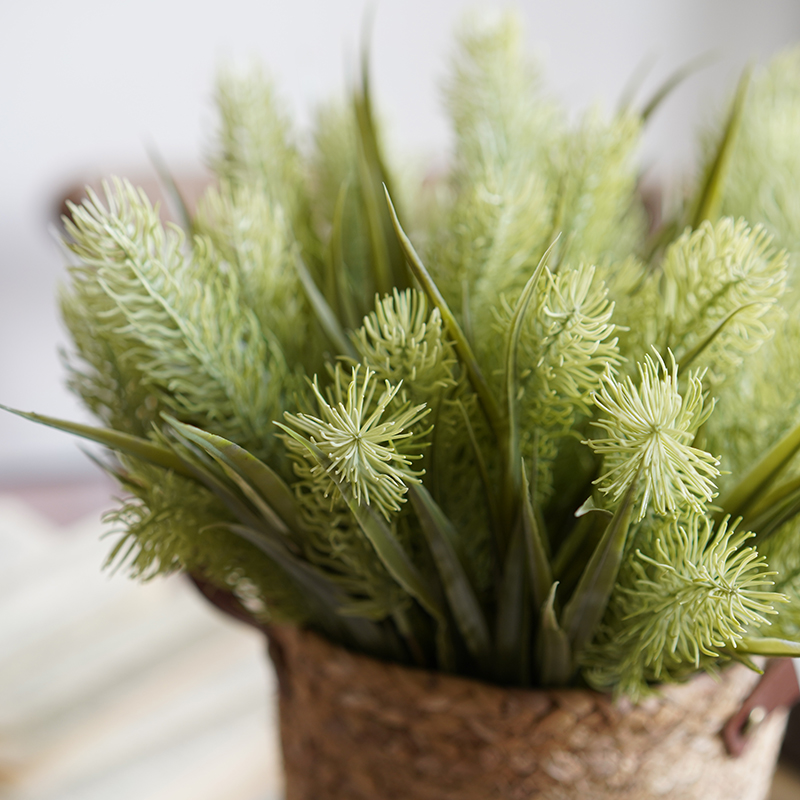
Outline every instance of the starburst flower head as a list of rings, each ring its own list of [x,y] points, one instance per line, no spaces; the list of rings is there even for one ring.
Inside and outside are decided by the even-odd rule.
[[[335,388],[335,395],[327,398],[322,394],[315,378],[312,388],[318,404],[320,416],[286,413],[285,417],[295,429],[308,435],[311,441],[324,452],[331,462],[328,472],[345,480],[351,488],[358,502],[374,507],[388,520],[404,501],[408,483],[419,483],[420,471],[411,470],[412,461],[421,455],[398,452],[397,443],[415,437],[414,426],[430,411],[423,405],[411,406],[406,403],[396,407],[392,405],[402,384],[393,385],[386,381],[384,390],[376,400],[376,384],[373,371],[367,368],[361,376],[361,365],[353,367],[351,379],[344,393],[338,379]],[[322,472],[323,468],[315,464],[310,471],[315,474]]]
[[[649,354],[638,366],[640,380],[638,388],[629,377],[619,382],[609,370],[603,377],[600,390],[593,395],[594,404],[607,415],[593,424],[607,432],[607,438],[588,440],[589,447],[604,456],[604,472],[596,482],[603,493],[617,503],[635,480],[639,480],[639,519],[643,518],[649,505],[660,515],[669,515],[686,506],[701,512],[715,495],[715,479],[719,474],[717,457],[691,445],[696,433],[711,414],[714,403],[707,404],[702,385],[702,374],[689,373],[685,393],[680,395],[678,383],[678,366],[670,352],[670,368],[657,353],[655,361]]]

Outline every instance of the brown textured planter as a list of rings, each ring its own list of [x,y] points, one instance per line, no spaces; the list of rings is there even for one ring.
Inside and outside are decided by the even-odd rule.
[[[757,683],[759,676],[739,664],[726,669],[720,683],[703,674],[686,684],[668,686],[636,708],[591,691],[506,689],[466,679],[388,664],[346,651],[309,632],[281,627],[270,630],[270,651],[278,673],[280,692],[280,723],[286,778],[286,800],[467,800],[539,798],[543,800],[643,800],[653,798],[676,800],[763,800],[767,795],[786,720],[786,710],[776,710],[756,729],[742,757],[727,755],[719,732]]]

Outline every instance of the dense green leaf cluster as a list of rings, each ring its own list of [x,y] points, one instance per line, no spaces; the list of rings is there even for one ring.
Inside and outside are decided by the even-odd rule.
[[[464,27],[445,94],[455,133],[453,166],[433,190],[421,184],[398,195],[375,121],[366,74],[350,103],[321,111],[310,152],[302,151],[269,81],[259,73],[221,78],[217,95],[220,123],[211,163],[217,178],[183,231],[163,223],[143,193],[118,180],[71,212],[66,241],[73,258],[62,310],[74,340],[70,383],[108,428],[91,428],[30,416],[103,443],[120,456],[110,467],[131,496],[113,516],[123,533],[111,558],[142,578],[179,569],[233,592],[263,619],[294,620],[358,650],[396,660],[517,685],[590,685],[639,697],[650,686],[753,654],[800,654],[800,515],[799,312],[796,274],[800,239],[800,57],[791,53],[741,84],[725,120],[706,142],[706,164],[696,190],[656,231],[650,231],[638,188],[637,148],[646,113],[590,111],[574,122],[544,90],[537,69],[523,57],[517,22],[508,16],[491,26]]]

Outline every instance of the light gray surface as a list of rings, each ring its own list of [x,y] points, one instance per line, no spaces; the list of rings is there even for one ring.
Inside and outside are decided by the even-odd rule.
[[[15,499],[0,494],[0,800],[278,800],[280,784],[273,700],[274,679],[260,634],[223,619],[182,579],[158,580],[144,587],[99,569],[110,544],[99,540],[101,529],[95,515],[68,528],[57,529]]]

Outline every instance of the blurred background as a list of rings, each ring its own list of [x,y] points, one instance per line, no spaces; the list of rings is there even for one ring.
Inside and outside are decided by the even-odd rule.
[[[105,174],[122,174],[141,181],[154,179],[145,148],[155,145],[177,178],[201,180],[214,124],[211,95],[215,71],[222,64],[260,60],[272,74],[297,122],[301,138],[320,100],[344,93],[354,72],[362,22],[369,7],[374,13],[371,60],[374,95],[394,150],[415,161],[437,165],[447,162],[450,135],[440,100],[454,28],[472,4],[455,0],[386,0],[369,4],[361,0],[229,0],[224,6],[204,0],[139,0],[132,2],[29,0],[0,6],[0,403],[76,420],[86,416],[64,388],[58,352],[65,344],[55,302],[64,267],[52,235],[64,194]],[[108,507],[111,488],[70,437],[1,414],[0,419],[0,688],[0,709],[9,702],[9,684],[49,661],[46,638],[31,638],[34,627],[58,638],[64,659],[75,652],[74,638],[54,626],[51,609],[82,619],[86,647],[96,646],[122,624],[96,616],[112,594],[129,626],[173,618],[175,628],[151,635],[150,666],[186,655],[174,642],[225,642],[230,652],[261,661],[260,642],[236,638],[205,609],[183,613],[184,586],[131,590],[121,577],[98,576],[106,544],[96,545],[99,511]],[[481,8],[517,7],[525,21],[530,51],[541,59],[552,91],[575,111],[596,102],[612,110],[631,77],[644,62],[652,66],[638,96],[643,101],[675,68],[703,53],[713,52],[714,62],[681,85],[661,107],[646,133],[641,162],[649,185],[678,186],[694,166],[696,133],[716,117],[747,61],[762,61],[800,38],[800,4],[795,0],[520,0],[516,4],[483,2]],[[85,777],[112,757],[99,755],[39,785],[29,777],[45,758],[36,744],[49,730],[54,747],[71,733],[68,713],[98,678],[86,672],[82,692],[65,684],[57,698],[63,704],[60,733],[53,733],[43,701],[0,715],[0,798],[33,798],[153,797],[129,776],[130,796]],[[160,746],[140,730],[142,760],[117,754],[115,763],[165,769],[155,755]],[[204,683],[209,709],[233,707],[219,680],[242,666],[232,663],[217,670],[216,696]],[[233,790],[216,795],[210,779],[185,796],[234,799]],[[30,581],[47,574],[50,587],[59,575],[59,593],[30,592]],[[263,685],[262,700],[267,705],[267,674],[252,666],[246,686]],[[182,797],[187,785],[177,770],[164,797]],[[41,675],[25,689],[34,699],[46,679]],[[100,741],[108,729],[91,725],[88,741]],[[266,760],[252,783],[263,787],[263,776],[273,769]],[[117,667],[104,667],[106,676],[131,661],[121,650]],[[210,710],[205,717],[210,732],[222,725]],[[8,742],[23,731],[29,749]],[[266,797],[261,789],[253,789],[247,797]],[[251,707],[246,725],[257,725]]]

